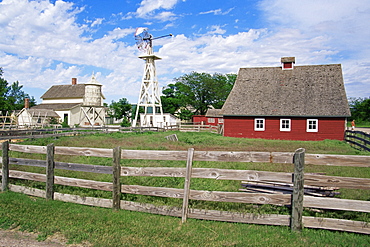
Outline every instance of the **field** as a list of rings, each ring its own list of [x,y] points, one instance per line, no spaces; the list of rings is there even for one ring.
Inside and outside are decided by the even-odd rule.
[[[290,228],[194,220],[190,219],[184,226],[178,218],[123,211],[116,212],[106,209],[82,206],[30,197],[9,192],[0,194],[0,227],[38,232],[40,241],[48,236],[57,233],[64,235],[70,243],[90,242],[95,246],[148,246],[148,242],[153,246],[327,246],[369,246],[370,237],[366,235],[306,229],[301,233],[290,233]],[[73,146],[111,148],[121,145],[122,149],[161,150],[185,150],[193,146],[197,150],[261,151],[293,152],[302,146],[309,153],[366,155],[339,141],[306,142],[292,141],[273,141],[250,139],[227,138],[208,133],[190,133],[166,133],[146,133],[142,134],[128,133],[100,134],[78,137],[65,137],[58,139],[43,139],[27,141],[21,144],[46,145],[52,142],[57,146]],[[279,207],[248,205],[232,205],[225,203],[216,203],[192,201],[190,206],[224,210],[271,213],[289,211],[284,207]],[[273,171],[292,171],[292,165],[255,163],[236,163],[198,162],[194,166]],[[323,172],[328,175],[370,178],[369,168],[357,168],[307,165],[306,172]],[[198,189],[233,191],[241,185],[230,181],[223,182],[217,181],[210,183],[200,179],[191,185]],[[155,179],[139,180],[133,177],[129,183],[156,186],[183,187],[182,183],[174,178],[170,179]],[[60,157],[55,158],[60,161],[80,163],[106,165],[112,164],[109,159],[86,157]],[[370,191],[341,190],[341,198],[370,200]],[[111,193],[95,195],[96,191],[86,190],[73,191],[73,188],[57,186],[56,191],[91,196],[110,197]],[[165,202],[149,197],[138,198],[130,195],[123,199],[160,204],[165,203],[176,206],[180,202],[167,198]],[[341,217],[369,222],[369,215],[364,213],[343,213]],[[102,175],[86,174],[84,178],[100,181],[109,180]],[[306,211],[305,215],[334,214],[336,218],[342,212],[314,212]],[[166,141],[165,135],[178,134],[179,142]],[[126,161],[129,166],[144,165],[138,161]],[[73,172],[60,171],[60,176],[74,176]],[[167,161],[160,166],[170,166],[183,165]],[[29,186],[42,188],[43,184],[29,182]],[[145,166],[156,166],[156,162],[150,162]],[[42,154],[32,158],[43,159]],[[24,157],[31,158],[27,153]],[[36,173],[37,168],[32,168]]]

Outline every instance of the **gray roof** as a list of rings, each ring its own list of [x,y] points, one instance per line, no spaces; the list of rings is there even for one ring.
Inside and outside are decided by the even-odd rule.
[[[82,105],[82,103],[56,103],[54,104],[40,104],[32,107],[31,109],[47,109],[56,111],[57,110],[68,110],[78,105]]]
[[[205,116],[208,117],[223,117],[222,112],[222,110],[220,109],[208,109]]]
[[[85,84],[77,84],[75,85],[55,85],[48,89],[41,97],[42,99],[55,98],[83,98],[85,94]]]
[[[230,116],[314,116],[345,117],[350,116],[350,112],[346,96],[342,74],[341,64],[333,64],[330,65],[295,66],[292,70],[284,70],[280,67],[240,68],[235,84],[222,109],[223,115]]]

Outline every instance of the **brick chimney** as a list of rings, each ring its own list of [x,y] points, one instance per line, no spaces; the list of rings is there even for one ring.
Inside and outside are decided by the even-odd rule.
[[[77,83],[77,78],[72,78],[72,85],[76,85]]]
[[[295,61],[295,57],[283,57],[281,58],[282,68],[283,70],[287,70],[291,69],[290,70],[294,68]]]
[[[29,98],[25,98],[24,101],[24,108],[29,109]]]

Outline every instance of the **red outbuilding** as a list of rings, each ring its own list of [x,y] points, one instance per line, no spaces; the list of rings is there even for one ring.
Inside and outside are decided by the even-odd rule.
[[[222,109],[224,124],[224,136],[237,137],[270,139],[293,140],[321,140],[330,139],[343,140],[347,117],[351,116],[343,81],[341,64],[295,66],[295,57],[285,57],[281,59],[282,67],[240,68],[235,84]]]

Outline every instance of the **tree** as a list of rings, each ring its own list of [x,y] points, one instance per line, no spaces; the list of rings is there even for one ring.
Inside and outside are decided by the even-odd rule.
[[[351,118],[359,122],[370,122],[370,97],[368,98],[350,98],[349,103],[350,108],[352,117]]]
[[[130,123],[129,118],[131,114],[132,108],[131,104],[130,104],[126,98],[120,98],[118,102],[112,101],[112,102],[109,106],[109,113],[110,117],[114,117],[116,120],[121,119],[122,119],[122,123],[121,126],[126,127],[130,126]]]
[[[25,98],[29,98],[30,107],[36,105],[36,101],[33,96],[31,97],[21,89],[24,87],[21,84],[20,86],[18,81],[14,82],[10,85],[8,85],[8,83],[3,77],[2,79],[3,71],[1,67],[0,69],[0,110],[1,110],[3,114],[7,111],[21,110],[24,106],[24,102]]]
[[[236,78],[236,74],[227,74],[225,75],[217,73],[213,74],[213,75],[206,73],[191,72],[190,74],[186,74],[178,78],[174,78],[175,84],[170,84],[161,92],[164,94],[161,98],[164,111],[174,114],[175,111],[180,108],[184,109],[184,115],[185,116],[178,116],[183,119],[183,117],[189,118],[189,112],[185,112],[186,111],[190,111],[189,107],[194,109],[193,115],[194,114],[204,115],[211,106],[217,109],[221,109],[235,82]]]

